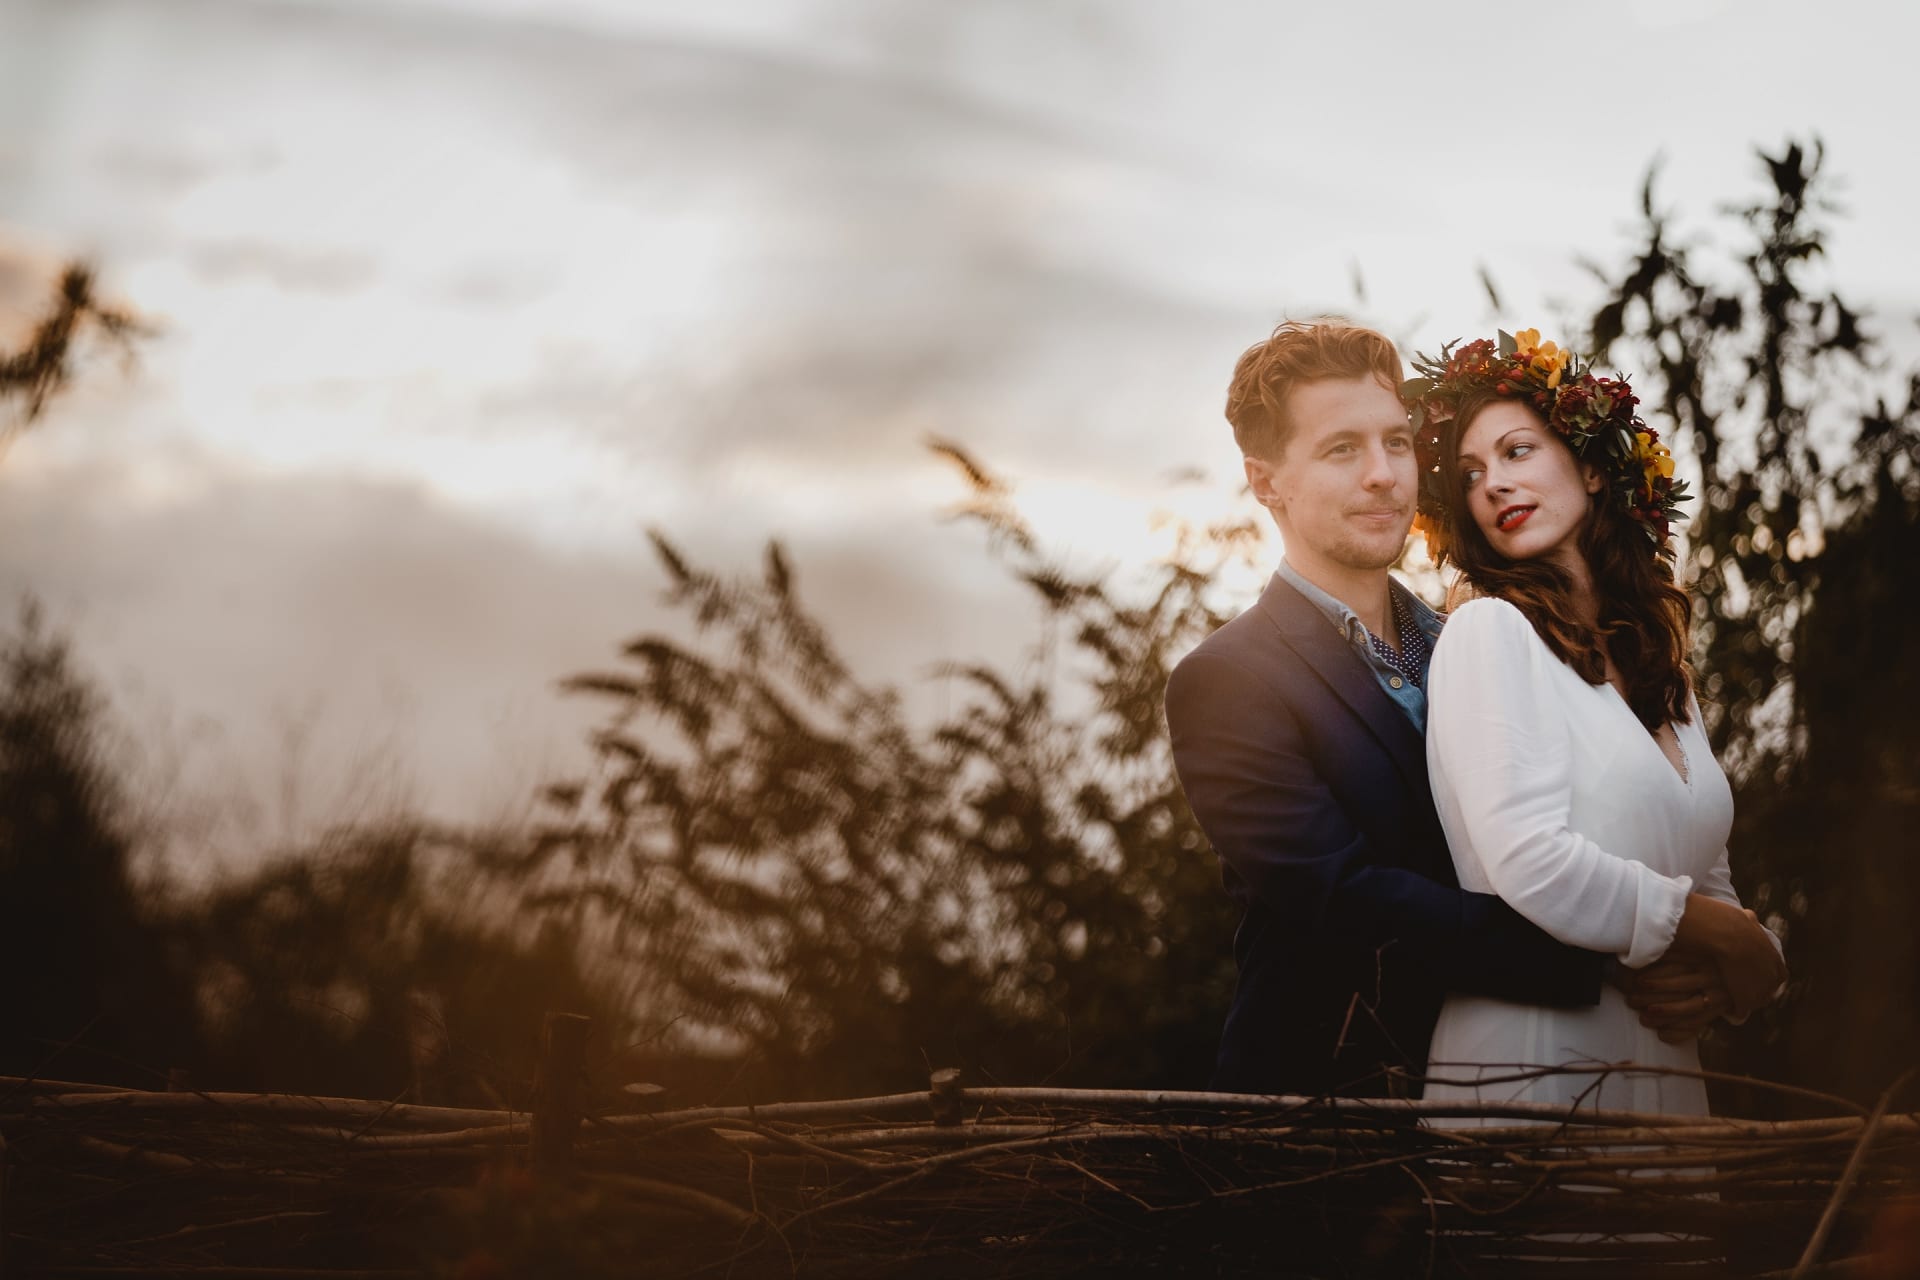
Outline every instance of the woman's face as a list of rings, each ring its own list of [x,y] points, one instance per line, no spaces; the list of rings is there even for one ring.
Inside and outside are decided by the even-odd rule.
[[[1597,469],[1581,464],[1534,410],[1518,401],[1498,400],[1479,410],[1460,437],[1457,458],[1468,511],[1494,552],[1509,560],[1556,559],[1578,574],[1583,563],[1577,537],[1591,510],[1591,498],[1605,483]]]

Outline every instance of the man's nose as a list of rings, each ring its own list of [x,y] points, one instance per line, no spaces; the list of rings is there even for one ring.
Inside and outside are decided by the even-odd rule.
[[[1365,482],[1369,488],[1389,488],[1397,483],[1398,477],[1395,471],[1392,457],[1384,445],[1376,444],[1369,450],[1369,462]]]

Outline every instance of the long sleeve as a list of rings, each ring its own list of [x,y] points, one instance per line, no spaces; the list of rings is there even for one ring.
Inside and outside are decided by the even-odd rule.
[[[1732,884],[1728,852],[1723,848],[1713,867],[1694,885],[1694,891],[1711,898],[1737,906],[1743,905]]]
[[[1428,755],[1439,811],[1463,879],[1472,882],[1466,863],[1471,858],[1498,895],[1551,935],[1572,945],[1615,954],[1630,968],[1644,967],[1669,948],[1693,885],[1689,876],[1663,876],[1642,863],[1610,852],[1570,828],[1573,752],[1554,682],[1556,661],[1518,609],[1503,600],[1483,599],[1468,602],[1451,616],[1435,653],[1429,685]]]
[[[1737,906],[1745,907],[1732,882],[1728,848],[1722,847],[1712,866],[1694,886],[1694,891],[1708,897]],[[1701,713],[1696,697],[1689,694],[1689,711],[1694,724],[1700,723]],[[1775,948],[1784,956],[1784,945],[1778,935],[1768,926],[1767,933]],[[1737,1024],[1745,1019],[1731,1019]]]
[[[1376,848],[1332,793],[1320,770],[1298,715],[1279,691],[1232,660],[1198,652],[1181,663],[1169,681],[1165,707],[1183,791],[1211,844],[1242,891],[1302,939],[1333,934],[1369,947],[1390,943],[1413,950],[1437,980],[1448,988],[1542,1004],[1590,1005],[1599,998],[1602,957],[1558,944],[1491,895],[1468,893],[1397,864],[1415,860],[1404,850]]]

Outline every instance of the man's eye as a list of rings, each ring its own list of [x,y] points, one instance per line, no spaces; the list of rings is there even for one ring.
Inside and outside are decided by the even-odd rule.
[[[1411,437],[1391,437],[1388,442],[1388,447],[1398,452],[1405,452],[1412,448],[1413,442]]]

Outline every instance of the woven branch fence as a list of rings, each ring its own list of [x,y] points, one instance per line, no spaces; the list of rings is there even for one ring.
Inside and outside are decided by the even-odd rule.
[[[858,1099],[581,1116],[577,1107],[585,1020],[553,1016],[530,1114],[285,1095],[134,1091],[0,1077],[0,1277],[410,1277],[1259,1275],[1266,1276],[1920,1276],[1912,1226],[1920,1217],[1920,1115],[1830,1101],[1831,1117],[1775,1122],[1560,1110],[1534,1105],[1453,1106],[1414,1100],[964,1087],[954,1071],[935,1072],[927,1091]],[[1445,1121],[1471,1116],[1483,1127],[1448,1128]]]

